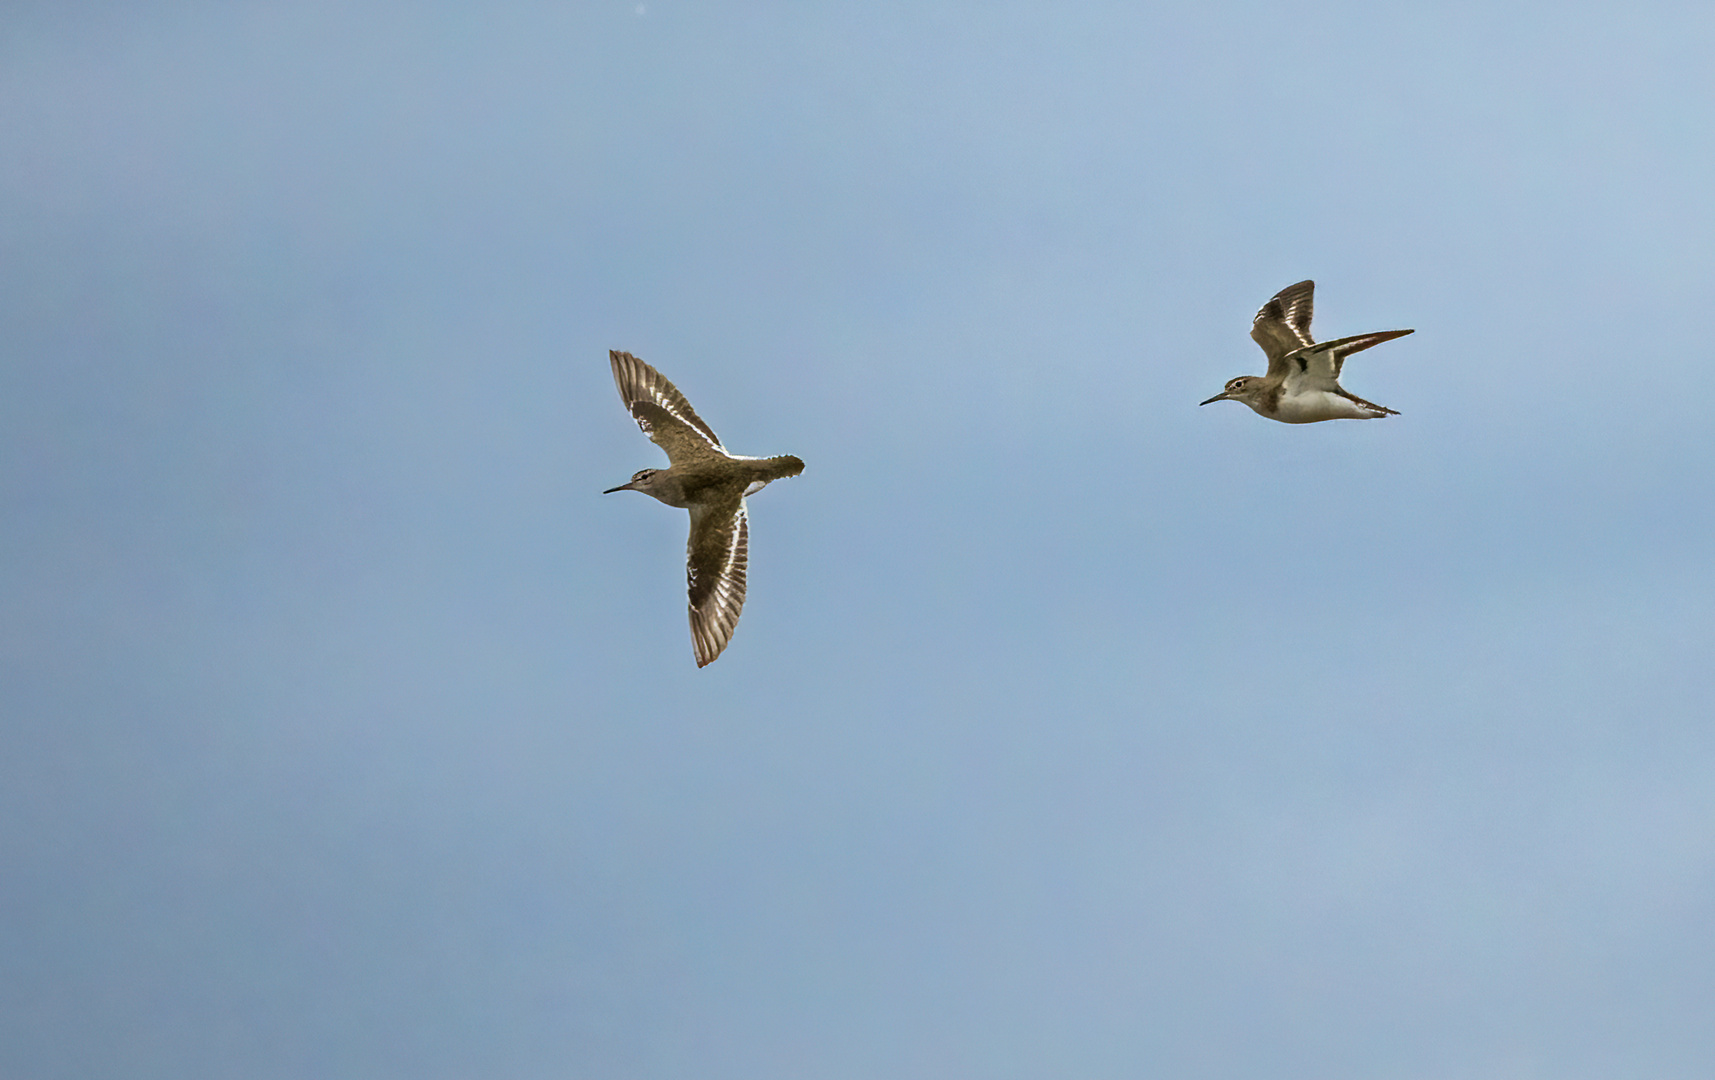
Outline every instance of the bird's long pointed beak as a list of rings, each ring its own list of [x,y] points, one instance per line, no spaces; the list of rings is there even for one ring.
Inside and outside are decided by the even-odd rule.
[[[633,485],[631,483],[627,483],[614,488],[603,491],[602,494],[607,494],[625,490],[632,489]]]
[[[1200,403],[1201,406],[1221,400],[1228,399],[1229,395],[1224,391]]]

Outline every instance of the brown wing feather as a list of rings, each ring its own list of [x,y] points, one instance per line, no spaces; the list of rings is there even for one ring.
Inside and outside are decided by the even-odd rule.
[[[1386,341],[1412,333],[1410,329],[1362,334],[1328,341],[1290,353],[1284,362],[1289,371],[1282,384],[1288,394],[1316,390],[1337,393],[1366,405],[1372,405],[1342,389],[1337,382],[1346,357]]]
[[[710,507],[692,507],[687,557],[687,582],[690,625],[698,667],[707,666],[723,652],[736,628],[745,598],[748,555],[748,530],[747,511],[742,498]]]
[[[1284,357],[1294,350],[1313,344],[1310,328],[1313,312],[1314,280],[1305,280],[1283,289],[1262,306],[1253,319],[1252,337],[1263,350],[1269,361],[1268,376],[1279,375],[1284,368]]]
[[[1314,351],[1319,352],[1325,349],[1332,362],[1332,377],[1337,379],[1341,373],[1345,359],[1356,352],[1363,351],[1381,343],[1413,333],[1411,329],[1373,332],[1341,338],[1333,342],[1324,343]]]
[[[725,455],[726,451],[713,431],[696,413],[682,393],[654,368],[627,352],[610,350],[610,362],[615,382],[623,402],[642,426],[643,421],[634,405],[639,402],[649,402],[660,409],[717,453]],[[645,426],[644,432],[672,455],[672,450]],[[656,422],[657,429],[664,425]]]
[[[709,444],[702,434],[653,401],[639,400],[631,403],[630,411],[642,432],[664,450],[673,464],[708,460],[724,456]]]

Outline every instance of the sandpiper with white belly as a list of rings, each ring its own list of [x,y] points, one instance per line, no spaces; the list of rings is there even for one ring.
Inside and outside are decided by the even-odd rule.
[[[1268,357],[1269,367],[1264,376],[1240,376],[1229,381],[1221,393],[1199,404],[1205,405],[1220,400],[1235,400],[1247,405],[1262,416],[1282,422],[1298,424],[1337,419],[1373,419],[1398,412],[1352,395],[1337,382],[1346,356],[1415,331],[1409,329],[1375,332],[1315,344],[1310,334],[1314,283],[1308,279],[1281,290],[1256,313],[1251,335]]]

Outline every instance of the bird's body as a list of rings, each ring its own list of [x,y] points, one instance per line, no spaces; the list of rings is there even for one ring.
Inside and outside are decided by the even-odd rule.
[[[1306,280],[1285,288],[1260,308],[1253,321],[1252,336],[1270,360],[1264,376],[1241,376],[1227,382],[1223,392],[1200,404],[1223,400],[1238,400],[1263,416],[1285,423],[1301,424],[1336,419],[1370,419],[1398,413],[1358,397],[1340,387],[1338,380],[1346,356],[1413,332],[1409,329],[1368,333],[1320,343],[1314,342],[1309,331],[1313,308],[1313,281]]]
[[[1368,403],[1353,396],[1324,391],[1306,391],[1295,395],[1284,395],[1272,413],[1265,414],[1278,421],[1290,424],[1310,423],[1333,419],[1372,419],[1387,415],[1397,415],[1396,411]]]
[[[644,433],[668,454],[669,468],[638,471],[630,482],[603,493],[635,489],[671,506],[690,510],[691,526],[687,549],[687,581],[691,630],[698,667],[706,666],[723,652],[736,626],[745,597],[748,556],[748,516],[744,499],[776,479],[800,474],[804,463],[796,457],[751,458],[729,454],[679,391],[655,369],[628,353],[610,350],[610,363],[621,398]]]

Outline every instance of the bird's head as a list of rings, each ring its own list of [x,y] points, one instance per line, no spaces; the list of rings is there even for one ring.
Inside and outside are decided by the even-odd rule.
[[[1241,376],[1228,380],[1222,392],[1199,404],[1204,405],[1221,400],[1234,400],[1249,404],[1251,399],[1257,391],[1258,385],[1261,381],[1257,376]]]
[[[648,493],[655,477],[661,474],[664,470],[654,469],[645,469],[635,473],[630,482],[602,492],[606,494],[624,490],[635,490]]]

